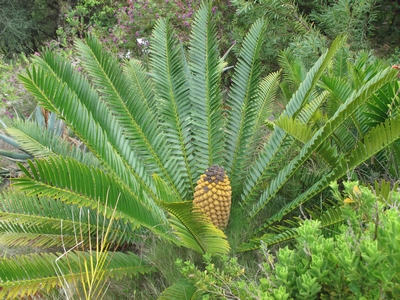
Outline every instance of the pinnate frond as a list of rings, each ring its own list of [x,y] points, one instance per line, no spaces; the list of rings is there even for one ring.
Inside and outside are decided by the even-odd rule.
[[[85,265],[91,260],[96,264],[96,256],[92,256],[87,252],[68,252],[66,256],[59,257],[63,254],[46,253],[15,256],[11,258],[0,258],[0,297],[10,299],[17,297],[23,297],[27,295],[32,295],[42,290],[48,292],[56,286],[60,286],[66,283],[60,281],[59,275],[67,282],[72,282],[81,276],[82,270],[85,270]],[[135,254],[131,252],[126,253],[116,252],[104,253],[106,257],[103,268],[99,277],[105,275],[113,278],[120,279],[124,276],[132,277],[152,271],[152,267],[145,263]]]
[[[116,178],[107,174],[102,170],[84,165],[70,158],[53,157],[46,160],[35,160],[34,162],[28,161],[30,169],[29,171],[21,165],[20,166],[26,176],[14,179],[14,186],[23,191],[29,195],[34,195],[38,194],[43,197],[58,198],[67,203],[96,209],[99,200],[102,206],[107,206],[111,209],[106,210],[108,218],[117,204],[117,210],[116,219],[124,219],[135,224],[139,224],[144,226],[161,234],[167,230],[165,227],[166,221],[163,211],[143,192],[136,194],[118,181]]]
[[[121,219],[112,221],[96,209],[88,208],[80,208],[74,205],[68,204],[56,199],[33,196],[28,196],[20,192],[11,190],[0,196],[0,244],[8,246],[60,247],[62,243],[66,247],[71,247],[79,242],[77,241],[82,238],[86,241],[89,238],[94,238],[100,232],[104,232],[107,227],[111,224],[109,236],[108,240],[114,243],[133,243],[137,238],[134,230],[139,225]]]
[[[166,202],[159,202],[158,204],[169,212],[170,216],[170,223],[175,232],[174,232],[178,237],[178,244],[183,245],[196,251],[203,254],[207,253],[214,254],[225,254],[229,252],[230,247],[225,235],[221,230],[216,228],[211,221],[203,214],[193,210],[193,202],[177,202],[172,199],[173,195],[169,188],[161,178],[157,176],[154,176],[158,188],[159,194],[161,199],[166,199]]]
[[[324,176],[307,190],[285,206],[277,213],[272,216],[265,225],[261,227],[259,231],[261,231],[276,222],[282,219],[286,215],[303,204],[308,201],[328,187],[331,182],[343,177],[346,173],[359,165],[380,151],[400,138],[400,118],[387,119],[384,124],[381,124],[374,128],[364,137],[364,141],[358,141],[357,146],[344,158],[338,160],[337,165],[333,170]]]
[[[270,169],[274,162],[281,154],[286,152],[288,148],[283,146],[288,144],[290,148],[292,143],[287,139],[291,139],[281,128],[276,127],[272,134],[257,158],[249,168],[249,175],[244,183],[241,198],[244,204],[250,203],[255,200],[259,193],[260,187],[270,173],[272,173]],[[335,54],[340,48],[344,42],[343,37],[338,37],[333,43],[330,49],[324,53],[307,74],[306,77],[292,97],[281,116],[282,117],[294,117],[298,115],[304,105],[312,94],[317,83],[320,77],[328,66]]]
[[[225,150],[227,159],[225,168],[230,176],[233,189],[239,184],[239,180],[243,175],[245,156],[246,151],[248,151],[248,144],[255,131],[255,127],[257,120],[257,114],[262,107],[261,99],[258,96],[258,87],[260,80],[261,68],[259,56],[264,40],[264,34],[266,30],[266,23],[264,19],[259,19],[254,23],[245,37],[238,62],[235,68],[235,72],[232,79],[233,83],[227,102],[227,106],[229,107],[226,128],[227,133]]]
[[[301,150],[297,157],[294,159],[281,170],[276,178],[274,178],[266,190],[262,194],[257,203],[253,208],[252,212],[252,216],[256,215],[277,193],[281,189],[284,184],[304,163],[311,155],[312,153],[326,142],[334,131],[346,121],[374,92],[386,83],[394,78],[394,74],[392,70],[386,69],[377,75],[361,88],[359,92],[345,102],[330,120],[314,134],[313,138],[307,142]]]
[[[192,194],[194,190],[194,180],[192,172],[194,161],[190,159],[194,151],[192,142],[191,131],[192,120],[190,115],[191,105],[189,98],[189,83],[187,69],[187,64],[181,46],[169,24],[164,20],[158,20],[154,29],[151,41],[151,75],[154,82],[154,86],[157,100],[157,106],[162,122],[162,126],[171,148],[169,157],[172,161],[168,164],[175,164],[175,177],[181,181],[182,199],[186,198],[185,192]],[[191,189],[186,189],[188,185]]]
[[[210,10],[212,6],[203,4],[196,14],[191,37],[191,41],[189,55],[190,62],[189,67],[191,73],[190,82],[190,99],[192,104],[193,134],[195,150],[196,164],[196,179],[205,170],[210,166],[214,164],[222,165],[223,161],[223,142],[224,134],[223,129],[224,123],[222,107],[223,106],[220,85],[222,69],[220,67],[219,49],[215,25]]]
[[[186,300],[197,299],[193,297],[196,291],[196,289],[195,285],[184,278],[181,278],[175,283],[171,286],[164,290],[160,297],[159,296],[158,300]]]

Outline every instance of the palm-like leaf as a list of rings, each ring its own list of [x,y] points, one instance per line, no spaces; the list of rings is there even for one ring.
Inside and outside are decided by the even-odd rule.
[[[167,164],[174,166],[176,179],[181,181],[180,187],[191,186],[191,190],[183,189],[183,192],[194,192],[193,163],[190,158],[193,154],[193,145],[190,134],[190,129],[192,121],[190,116],[191,106],[190,101],[187,101],[189,97],[189,84],[186,69],[186,61],[181,50],[181,47],[170,25],[164,20],[160,20],[155,27],[151,43],[151,50],[154,54],[151,58],[151,65],[153,70],[151,74],[155,84],[155,89],[159,113],[163,116],[162,123],[165,134],[171,144],[171,150],[170,157],[176,159],[176,161],[168,161]]]
[[[274,161],[277,157],[278,153],[282,153],[288,144],[287,135],[281,128],[276,127],[268,142],[264,147],[255,161],[250,167],[250,174],[243,185],[243,191],[241,197],[244,204],[253,201],[258,194],[262,183],[270,173],[270,168]],[[334,56],[336,52],[341,46],[343,42],[339,37],[332,45],[332,47],[320,58],[309,72],[297,91],[292,97],[281,117],[293,117],[298,114],[298,113],[309,98],[313,91],[313,89],[316,85],[319,78]],[[289,146],[291,143],[289,140]]]
[[[62,156],[69,156],[87,165],[98,166],[100,165],[99,161],[89,152],[84,152],[77,146],[72,144],[64,139],[53,131],[52,131],[50,126],[47,128],[35,123],[27,121],[16,121],[14,126],[6,129],[7,134],[15,141],[18,147],[29,153],[31,158],[42,158],[59,155]]]
[[[60,241],[66,247],[72,247],[78,243],[78,239],[83,237],[85,241],[96,234],[96,231],[103,231],[110,225],[110,219],[103,215],[98,209],[84,208],[73,205],[69,205],[64,202],[51,198],[32,196],[27,196],[19,192],[13,192],[11,191],[3,194],[0,198],[0,244],[10,247],[15,246],[23,246],[46,247],[60,246]],[[137,240],[134,230],[138,225],[121,220],[112,220],[109,237],[109,240],[121,244],[126,243],[130,244]],[[78,237],[77,231],[81,233]]]
[[[292,223],[291,229],[286,226],[280,226],[273,229],[274,233],[266,233],[259,237],[254,237],[251,241],[247,243],[243,243],[238,249],[238,251],[243,252],[254,250],[259,248],[261,243],[262,244],[269,246],[289,241],[298,237],[297,228],[299,226],[295,226],[294,227]],[[311,214],[315,220],[320,220],[320,229],[329,228],[335,225],[341,224],[344,220],[343,212],[341,207],[334,205],[330,206],[324,211],[320,213],[311,212]],[[299,222],[297,225],[302,224]]]
[[[158,299],[159,300],[187,300],[196,299],[198,298],[193,296],[195,296],[196,288],[192,283],[183,278],[179,280],[174,284],[166,289]]]
[[[74,91],[53,73],[48,71],[44,68],[33,66],[31,70],[27,72],[27,76],[21,76],[21,79],[29,90],[37,97],[40,104],[45,108],[56,113],[67,122],[70,127],[88,148],[108,169],[111,172],[121,179],[121,181],[139,194],[139,183],[151,193],[152,188],[149,178],[144,169],[142,162],[133,155],[127,153],[130,149],[122,135],[118,122],[109,114],[103,113],[102,117],[103,122],[107,122],[107,127],[112,127],[108,134],[95,119],[93,113],[83,104],[81,100]],[[122,153],[128,156],[129,161],[126,161],[123,156],[117,155],[113,153]],[[64,99],[70,99],[66,103]]]
[[[56,286],[60,286],[65,283],[60,281],[59,272],[63,273],[63,280],[70,282],[79,277],[90,259],[88,252],[68,252],[67,256],[63,256],[60,260],[61,253],[54,254],[50,253],[35,254],[19,256],[11,258],[0,258],[0,284],[2,288],[0,291],[0,297],[6,297],[9,299],[19,296],[31,295],[43,289],[47,291]],[[146,265],[135,253],[122,253],[108,252],[102,273],[108,276],[117,279],[126,276],[132,277],[141,274],[147,273],[152,270],[152,266]]]
[[[305,75],[304,72],[304,68],[300,61],[295,59],[292,53],[287,50],[281,52],[278,58],[278,61],[280,66],[284,71],[283,75],[285,79],[285,83],[291,86],[292,88],[297,89],[303,80]]]
[[[258,109],[256,118],[255,119],[254,132],[250,139],[248,143],[249,144],[246,155],[246,161],[243,166],[248,166],[254,161],[260,147],[262,147],[263,141],[265,138],[265,130],[260,130],[264,127],[262,125],[271,115],[273,105],[276,98],[279,86],[280,80],[280,72],[273,72],[266,77],[260,82],[258,90],[258,95],[260,106]]]
[[[400,118],[388,119],[385,123],[374,128],[365,136],[364,141],[359,141],[356,148],[350,153],[349,157],[338,161],[337,166],[332,171],[322,178],[312,186],[308,190],[286,205],[277,213],[271,217],[265,225],[257,231],[262,232],[265,228],[282,219],[283,216],[288,214],[296,208],[308,201],[328,187],[332,181],[345,175],[349,169],[353,169],[361,163],[369,158],[398,139],[399,138]]]
[[[136,154],[143,158],[146,165],[146,171],[150,173],[155,172],[163,175],[173,188],[179,186],[180,179],[175,168],[176,164],[172,161],[167,165],[170,149],[166,145],[165,136],[160,134],[160,128],[154,121],[156,117],[154,112],[150,110],[148,101],[151,101],[152,96],[149,92],[146,79],[143,75],[138,79],[140,70],[134,62],[127,63],[124,69],[131,76],[122,76],[124,71],[119,65],[118,61],[109,53],[105,53],[101,44],[94,37],[87,40],[87,44],[77,40],[77,47],[90,76],[94,78],[97,90],[102,94],[102,99],[112,114],[117,119],[122,130],[118,135],[121,135],[128,140],[131,148],[138,153]],[[135,85],[131,87],[130,79],[136,79]],[[129,157],[130,153],[126,151],[127,161],[132,161]],[[139,86],[143,86],[138,93],[134,88]],[[181,195],[182,191],[176,190],[177,195]],[[102,124],[105,129],[110,126]],[[106,131],[111,133],[112,127]],[[137,84],[140,79],[140,85]]]
[[[233,77],[233,85],[227,103],[229,108],[226,129],[227,133],[226,142],[226,155],[227,159],[226,166],[227,172],[231,175],[231,179],[234,190],[243,174],[245,152],[248,151],[248,144],[255,131],[255,127],[257,123],[257,114],[262,107],[261,99],[257,97],[259,83],[261,72],[259,55],[263,42],[264,35],[266,28],[266,24],[264,20],[260,19],[253,24],[245,38],[241,52],[238,64],[235,69],[235,73]]]
[[[104,206],[109,206],[108,214],[111,214],[113,208],[117,205],[117,219],[121,218],[134,223],[138,222],[147,227],[160,233],[167,230],[164,226],[166,222],[163,212],[157,207],[153,201],[147,198],[145,194],[134,194],[117,180],[113,177],[105,173],[100,169],[92,168],[82,164],[70,158],[63,159],[59,157],[54,157],[47,160],[36,160],[34,164],[29,160],[30,171],[21,165],[20,166],[26,176],[14,179],[14,185],[21,190],[33,195],[38,194],[42,196],[59,198],[68,203],[94,208],[97,207],[98,200]]]
[[[210,166],[214,164],[223,164],[223,143],[224,133],[223,131],[224,121],[222,117],[223,112],[222,108],[223,104],[222,100],[220,83],[222,70],[220,64],[215,26],[210,13],[211,5],[207,8],[203,7],[196,17],[192,35],[189,56],[190,60],[189,67],[191,72],[190,91],[192,107],[193,128],[193,134],[197,167],[196,177],[199,177],[199,172],[203,172]]]
[[[253,209],[253,215],[257,213],[279,190],[284,184],[285,180],[294,174],[298,168],[304,163],[316,149],[318,149],[334,131],[338,127],[345,122],[345,120],[351,116],[359,106],[363,104],[373,93],[373,92],[381,87],[386,83],[394,78],[395,73],[391,70],[385,70],[367,84],[356,94],[348,99],[339,109],[326,125],[316,132],[312,138],[304,146],[299,155],[286,166],[271,183],[268,188],[264,191]]]
[[[170,189],[160,177],[154,176],[156,184],[158,188],[160,199],[166,200],[166,202],[159,202],[159,205],[164,208],[170,213],[172,217],[170,221],[175,233],[179,238],[178,244],[183,245],[196,251],[203,254],[208,253],[218,253],[225,254],[229,252],[230,247],[223,232],[215,227],[204,215],[199,212],[193,211],[193,202],[177,202],[172,198],[174,197]]]

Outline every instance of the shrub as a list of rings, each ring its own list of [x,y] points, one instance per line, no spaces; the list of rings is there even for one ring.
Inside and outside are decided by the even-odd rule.
[[[310,18],[316,22],[318,27],[331,39],[335,37],[339,34],[345,33],[349,35],[349,41],[353,49],[358,50],[367,48],[369,40],[375,28],[373,24],[376,21],[378,13],[378,3],[381,1],[371,0],[360,1],[346,0],[340,0],[329,6],[324,6],[310,14]]]
[[[23,52],[28,53],[32,53],[40,48],[43,42],[46,40],[55,38],[58,16],[58,1],[53,0],[49,1],[43,0],[16,0],[12,1],[6,0],[0,0],[0,51],[10,57],[14,54]]]

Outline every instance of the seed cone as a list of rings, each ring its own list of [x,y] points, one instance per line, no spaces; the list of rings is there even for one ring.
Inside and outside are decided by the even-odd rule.
[[[215,226],[220,229],[225,229],[228,223],[229,219],[231,203],[231,188],[229,179],[223,168],[217,165],[213,165],[207,169],[207,170],[200,178],[197,183],[195,190],[193,203],[195,211],[199,211],[208,216]]]

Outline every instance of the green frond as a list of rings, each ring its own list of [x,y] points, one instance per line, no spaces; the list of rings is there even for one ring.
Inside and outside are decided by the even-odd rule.
[[[121,128],[113,117],[104,110],[102,114],[111,131],[106,133],[93,117],[93,113],[83,104],[74,91],[69,88],[56,74],[38,66],[33,65],[31,69],[27,71],[27,76],[20,76],[20,80],[24,83],[25,87],[36,97],[39,103],[45,108],[58,114],[66,122],[69,127],[96,157],[103,163],[105,167],[131,189],[139,194],[139,184],[151,194],[154,192],[153,187],[141,161],[136,157],[121,134]],[[69,98],[69,102],[64,100]],[[127,161],[123,158],[130,159]],[[115,155],[117,153],[122,155]]]
[[[25,75],[19,74],[20,79],[37,98],[38,102],[42,103],[42,107],[52,112],[57,112],[54,107],[54,104],[49,103],[48,94],[53,95],[56,91],[57,87],[57,83],[63,83],[74,93],[84,106],[94,114],[94,118],[101,124],[102,120],[99,118],[96,119],[98,110],[102,110],[103,104],[99,102],[99,95],[92,87],[87,79],[79,72],[72,65],[66,58],[57,53],[53,53],[50,49],[42,52],[40,57],[33,57],[32,61],[35,68],[27,69],[27,74]],[[53,82],[50,80],[45,81],[38,73],[40,71],[46,74],[51,74],[52,78],[57,80]],[[40,90],[39,89],[45,85],[49,86],[49,88]],[[36,114],[37,118],[41,120],[42,116],[40,114]]]
[[[43,158],[58,155],[71,157],[87,165],[98,166],[100,165],[99,161],[89,152],[84,152],[74,145],[56,135],[49,129],[29,121],[16,121],[12,127],[7,128],[6,131],[18,144],[24,151],[26,151],[36,158]]]
[[[133,59],[131,59],[123,65],[124,74],[129,78],[129,82],[133,85],[132,88],[136,93],[137,101],[140,102],[145,103],[147,107],[147,110],[152,111],[154,115],[157,115],[156,100],[153,91],[154,88],[150,80],[150,78],[147,72],[140,61]]]
[[[76,48],[82,57],[82,61],[86,69],[93,80],[97,89],[102,94],[101,99],[112,113],[122,130],[118,134],[130,141],[126,144],[136,152],[136,156],[142,158],[147,173],[157,173],[163,176],[169,183],[178,196],[185,192],[184,186],[180,184],[181,179],[177,174],[176,165],[173,158],[168,155],[170,151],[165,138],[156,120],[156,116],[152,109],[149,109],[146,97],[151,97],[147,83],[143,82],[144,76],[141,77],[145,91],[140,88],[137,92],[134,88],[138,83],[137,77],[133,84],[128,80],[132,75],[136,74],[137,66],[131,63],[125,63],[125,73],[129,71],[130,77],[124,76],[124,70],[120,66],[118,61],[111,53],[107,52],[98,40],[93,37],[89,37],[85,43],[79,40],[76,41]],[[121,155],[129,162],[131,153],[126,151],[120,151]],[[165,167],[170,160],[169,168]],[[106,131],[111,134],[107,129],[103,127]],[[179,191],[176,187],[180,187]]]
[[[327,102],[324,111],[329,116],[333,116],[338,109],[351,95],[357,91],[357,88],[352,87],[350,83],[342,77],[335,77],[323,76],[321,82],[322,82],[321,87],[329,91],[330,91],[330,101]],[[342,149],[349,149],[355,144],[351,142],[355,134],[362,138],[363,134],[370,128],[366,128],[365,116],[362,114],[356,114],[351,116],[351,118],[348,122],[350,126],[340,128],[336,133],[337,137],[336,141],[338,146]],[[361,112],[365,109],[360,108]],[[347,128],[352,129],[347,131]],[[355,128],[356,132],[353,132]]]
[[[124,185],[120,183],[118,179],[105,173],[100,169],[87,166],[76,161],[70,158],[52,157],[47,160],[35,160],[35,164],[28,160],[30,171],[20,164],[21,169],[27,176],[13,179],[13,185],[29,195],[39,195],[43,197],[58,198],[67,203],[85,207],[89,207],[93,209],[97,208],[98,202],[104,207],[108,207],[105,214],[108,218],[116,205],[117,213],[114,219],[122,219],[134,223],[136,228],[138,223],[166,237],[167,228],[164,227],[167,222],[163,211],[143,192],[136,194]]]
[[[400,98],[398,94],[400,87],[399,81],[395,81],[389,83],[381,89],[372,97],[372,101],[367,102],[368,110],[363,112],[368,117],[367,122],[369,126],[374,126],[382,122],[389,117],[398,114],[400,105]]]
[[[281,70],[276,72],[273,72],[268,75],[260,82],[259,87],[258,96],[260,99],[261,105],[256,120],[256,124],[255,129],[259,129],[261,125],[269,115],[271,113],[275,99],[279,86],[281,74]]]
[[[120,121],[105,104],[86,78],[81,75],[65,58],[47,51],[43,54],[42,58],[35,58],[35,64],[26,76],[20,76],[26,87],[38,97],[39,103],[47,103],[45,108],[51,111],[55,111],[66,123],[69,127],[95,156],[101,161],[126,184],[135,190],[138,184],[145,188],[150,195],[154,193],[153,185],[148,174],[151,169],[147,170],[137,151],[131,147],[131,143],[127,138],[123,127]],[[116,151],[120,155],[113,155]],[[63,100],[69,98],[68,102]],[[116,72],[114,69],[109,72]]]
[[[345,158],[338,160],[336,168],[324,176],[306,191],[298,196],[298,197],[286,205],[277,213],[271,217],[265,225],[261,227],[259,231],[261,231],[275,222],[281,220],[283,216],[289,213],[314,197],[320,193],[329,186],[330,183],[346,175],[348,171],[353,169],[368,159],[400,138],[400,118],[395,118],[384,121],[386,122],[375,127],[365,136],[363,141],[358,141],[357,146]]]
[[[328,104],[329,106],[325,109],[329,115],[333,115],[337,108],[343,103],[344,103],[347,98],[351,96],[351,95],[354,90],[351,86],[351,84],[346,81],[343,77],[330,77],[325,75],[321,77],[320,87],[327,91],[329,91],[331,100]]]
[[[341,224],[344,220],[344,215],[341,206],[329,204],[331,205],[326,207],[328,208],[320,214],[319,210],[318,213],[315,211],[310,211],[310,214],[313,219],[316,220],[320,221],[320,228],[328,228],[334,225]]]
[[[162,202],[157,203],[169,212],[171,217],[169,221],[175,232],[174,232],[178,237],[177,243],[200,253],[221,254],[225,254],[229,252],[230,247],[225,235],[220,229],[217,229],[207,217],[201,213],[193,211],[193,202],[177,202],[173,200],[173,195],[170,190],[170,189],[160,177],[154,175],[154,179],[158,188],[160,198],[166,200]]]
[[[40,233],[29,232],[25,231],[21,232],[17,232],[19,228],[6,228],[9,230],[7,232],[3,232],[3,228],[0,227],[0,244],[9,248],[16,247],[39,247],[43,248],[60,247],[60,245],[64,245],[67,247],[72,247],[77,244],[77,239],[74,235],[70,235],[66,234],[61,236],[59,232],[57,233],[50,233],[41,231]],[[0,220],[3,220],[2,215],[0,212]],[[87,242],[87,239],[83,239],[84,242]],[[13,217],[19,217],[17,216],[10,216]]]
[[[335,130],[345,122],[373,93],[386,83],[394,78],[395,74],[392,70],[387,69],[379,73],[343,104],[329,121],[315,133],[313,137],[305,144],[296,158],[295,158],[280,171],[277,177],[273,179],[268,187],[261,195],[258,202],[254,206],[252,210],[252,215],[253,217],[272,199],[288,180],[320,146],[324,145]]]
[[[241,197],[243,204],[249,203],[255,200],[259,193],[260,187],[271,172],[270,168],[280,153],[285,152],[288,148],[283,146],[287,144],[288,136],[283,130],[276,126],[272,134],[257,158],[249,169],[249,175],[243,185],[243,191]],[[312,94],[318,80],[330,63],[335,54],[340,48],[344,42],[343,38],[339,36],[332,44],[331,48],[324,54],[320,58],[313,67],[307,74],[305,79],[301,84],[298,90],[293,95],[281,116],[281,118],[286,117],[294,117],[298,115],[304,105]],[[289,142],[289,146],[293,143]]]
[[[158,300],[188,300],[197,299],[192,297],[195,295],[196,289],[195,285],[184,278],[181,278],[175,283],[171,286],[164,290],[160,297],[159,296]]]
[[[230,248],[229,244],[224,233],[213,225],[211,221],[206,218],[203,214],[193,211],[193,206],[192,202],[175,202],[173,203],[159,203],[159,205],[168,211],[171,216],[170,223],[179,239],[178,245],[179,244],[203,254],[207,253],[214,254],[226,254],[229,252]]]
[[[332,59],[337,52],[343,45],[345,42],[345,38],[342,36],[338,36],[334,41],[328,51],[323,54],[318,60],[307,74],[304,80],[300,85],[297,91],[293,95],[290,101],[286,107],[282,115],[287,115],[291,117],[296,116],[301,107],[308,101],[310,96],[314,91],[313,89],[317,84],[320,78],[325,70],[330,64]]]
[[[258,96],[258,87],[260,82],[261,68],[261,62],[259,56],[264,40],[266,28],[266,22],[262,19],[258,19],[251,27],[244,40],[232,80],[232,85],[227,102],[227,106],[229,107],[226,126],[226,144],[225,148],[226,164],[225,168],[230,177],[233,190],[237,187],[244,171],[245,154],[248,150],[248,144],[252,136],[255,132],[255,127],[257,120],[257,115],[262,105],[261,100]]]
[[[84,266],[91,262],[95,264],[97,261],[96,256],[87,252],[68,252],[65,254],[59,253],[55,254],[49,253],[33,254],[0,259],[0,297],[10,299],[34,294],[43,290],[48,292],[56,286],[62,286],[63,284],[73,282],[80,279],[82,274],[87,277]],[[105,252],[106,257],[103,268],[98,276],[108,276],[112,278],[120,279],[124,276],[132,277],[140,274],[144,274],[152,271],[152,267],[143,262],[136,254],[130,252],[126,253],[121,253]]]
[[[262,244],[269,246],[274,245],[292,240],[298,236],[297,232],[297,228],[282,227],[277,228],[273,228],[278,232],[272,233],[266,233],[260,237],[252,237],[248,242],[240,244],[238,248],[238,252],[245,252],[252,251],[256,250],[260,248]]]
[[[299,141],[304,144],[308,142],[311,139],[315,132],[313,130],[308,124],[305,124],[298,119],[289,118],[288,116],[284,116],[275,121],[275,125],[278,126],[288,134],[289,134]]]
[[[243,166],[249,166],[255,159],[262,144],[265,139],[265,130],[261,127],[265,126],[266,122],[269,122],[268,119],[271,115],[272,110],[273,106],[279,86],[281,72],[273,72],[267,76],[260,82],[259,87],[258,96],[260,103],[260,107],[258,111],[254,127],[254,134],[250,138],[248,149],[246,153],[246,161]]]
[[[267,235],[260,238],[259,242],[269,246],[289,241],[297,237],[298,236],[297,229],[298,228],[291,228],[284,230],[279,233],[271,235],[267,234]]]
[[[17,142],[13,139],[6,135],[0,134],[0,139],[2,140],[13,147],[18,149],[22,151],[23,151],[23,150]]]
[[[243,244],[239,246],[239,252],[243,252],[252,251],[260,248],[261,244],[268,246],[275,245],[284,242],[289,241],[298,237],[297,228],[301,223],[291,225],[295,228],[289,228],[284,226],[280,226],[274,229],[275,233],[264,233],[260,238],[253,237],[250,243],[243,243]],[[342,209],[340,206],[335,205],[333,206],[327,206],[326,210],[324,210],[319,213],[311,211],[310,213],[313,219],[320,221],[319,229],[327,229],[331,227],[342,223],[344,220]]]
[[[345,48],[342,48],[337,54],[334,59],[333,62],[332,73],[333,71],[333,76],[338,77],[346,77],[348,74],[348,70],[349,50]]]
[[[224,136],[223,128],[224,124],[222,107],[223,105],[220,85],[222,69],[220,66],[219,51],[215,25],[212,19],[211,6],[203,3],[200,9],[197,11],[193,26],[189,51],[189,67],[191,72],[190,89],[190,98],[192,106],[193,130],[196,163],[195,178],[199,177],[201,172],[205,170],[210,166],[214,164],[223,165],[224,156],[223,146]]]
[[[191,132],[192,121],[190,116],[191,106],[189,99],[190,95],[186,61],[182,51],[182,47],[173,32],[170,25],[164,20],[159,19],[156,24],[153,33],[150,45],[151,57],[151,75],[154,82],[158,110],[160,115],[162,128],[170,146],[171,150],[168,157],[177,160],[169,162],[176,165],[175,177],[180,179],[181,185],[187,187],[183,190],[192,196],[194,189],[194,180],[192,172],[194,161],[192,158],[194,149],[192,141]],[[182,195],[183,200],[187,195]]]
[[[12,190],[1,195],[0,200],[0,244],[11,246],[25,246],[48,247],[59,246],[62,244],[67,247],[71,247],[77,243],[77,239],[84,239],[85,241],[90,237],[95,238],[99,232],[105,232],[110,223],[110,219],[106,217],[96,209],[86,208],[80,208],[55,199],[33,196],[28,196]],[[114,243],[132,243],[138,239],[134,231],[139,225],[120,219],[112,221],[108,240]]]
[[[354,128],[353,124],[355,124],[350,120],[352,119],[348,119],[339,127],[336,129],[332,135],[332,144],[336,146],[342,153],[347,154],[354,146],[357,140],[363,138],[363,135],[358,131]]]
[[[299,87],[305,76],[305,72],[303,64],[295,58],[293,53],[288,49],[281,51],[278,57],[278,61],[279,65],[282,69],[283,77],[285,82],[291,86],[291,88],[296,89]]]
[[[323,103],[327,100],[329,96],[329,92],[325,91],[322,92],[322,93],[317,96],[311,101],[306,104],[301,110],[297,118],[299,120],[304,124],[305,124],[309,123],[312,119],[319,111]]]
[[[295,119],[291,119],[286,117],[281,117],[274,123],[282,129],[288,134],[292,136],[297,140],[304,144],[308,143],[314,135],[315,131],[311,128],[309,124],[303,124],[299,118]],[[328,165],[332,169],[334,168],[339,158],[337,148],[332,145],[329,141],[327,141],[317,148],[314,151],[322,161]]]

